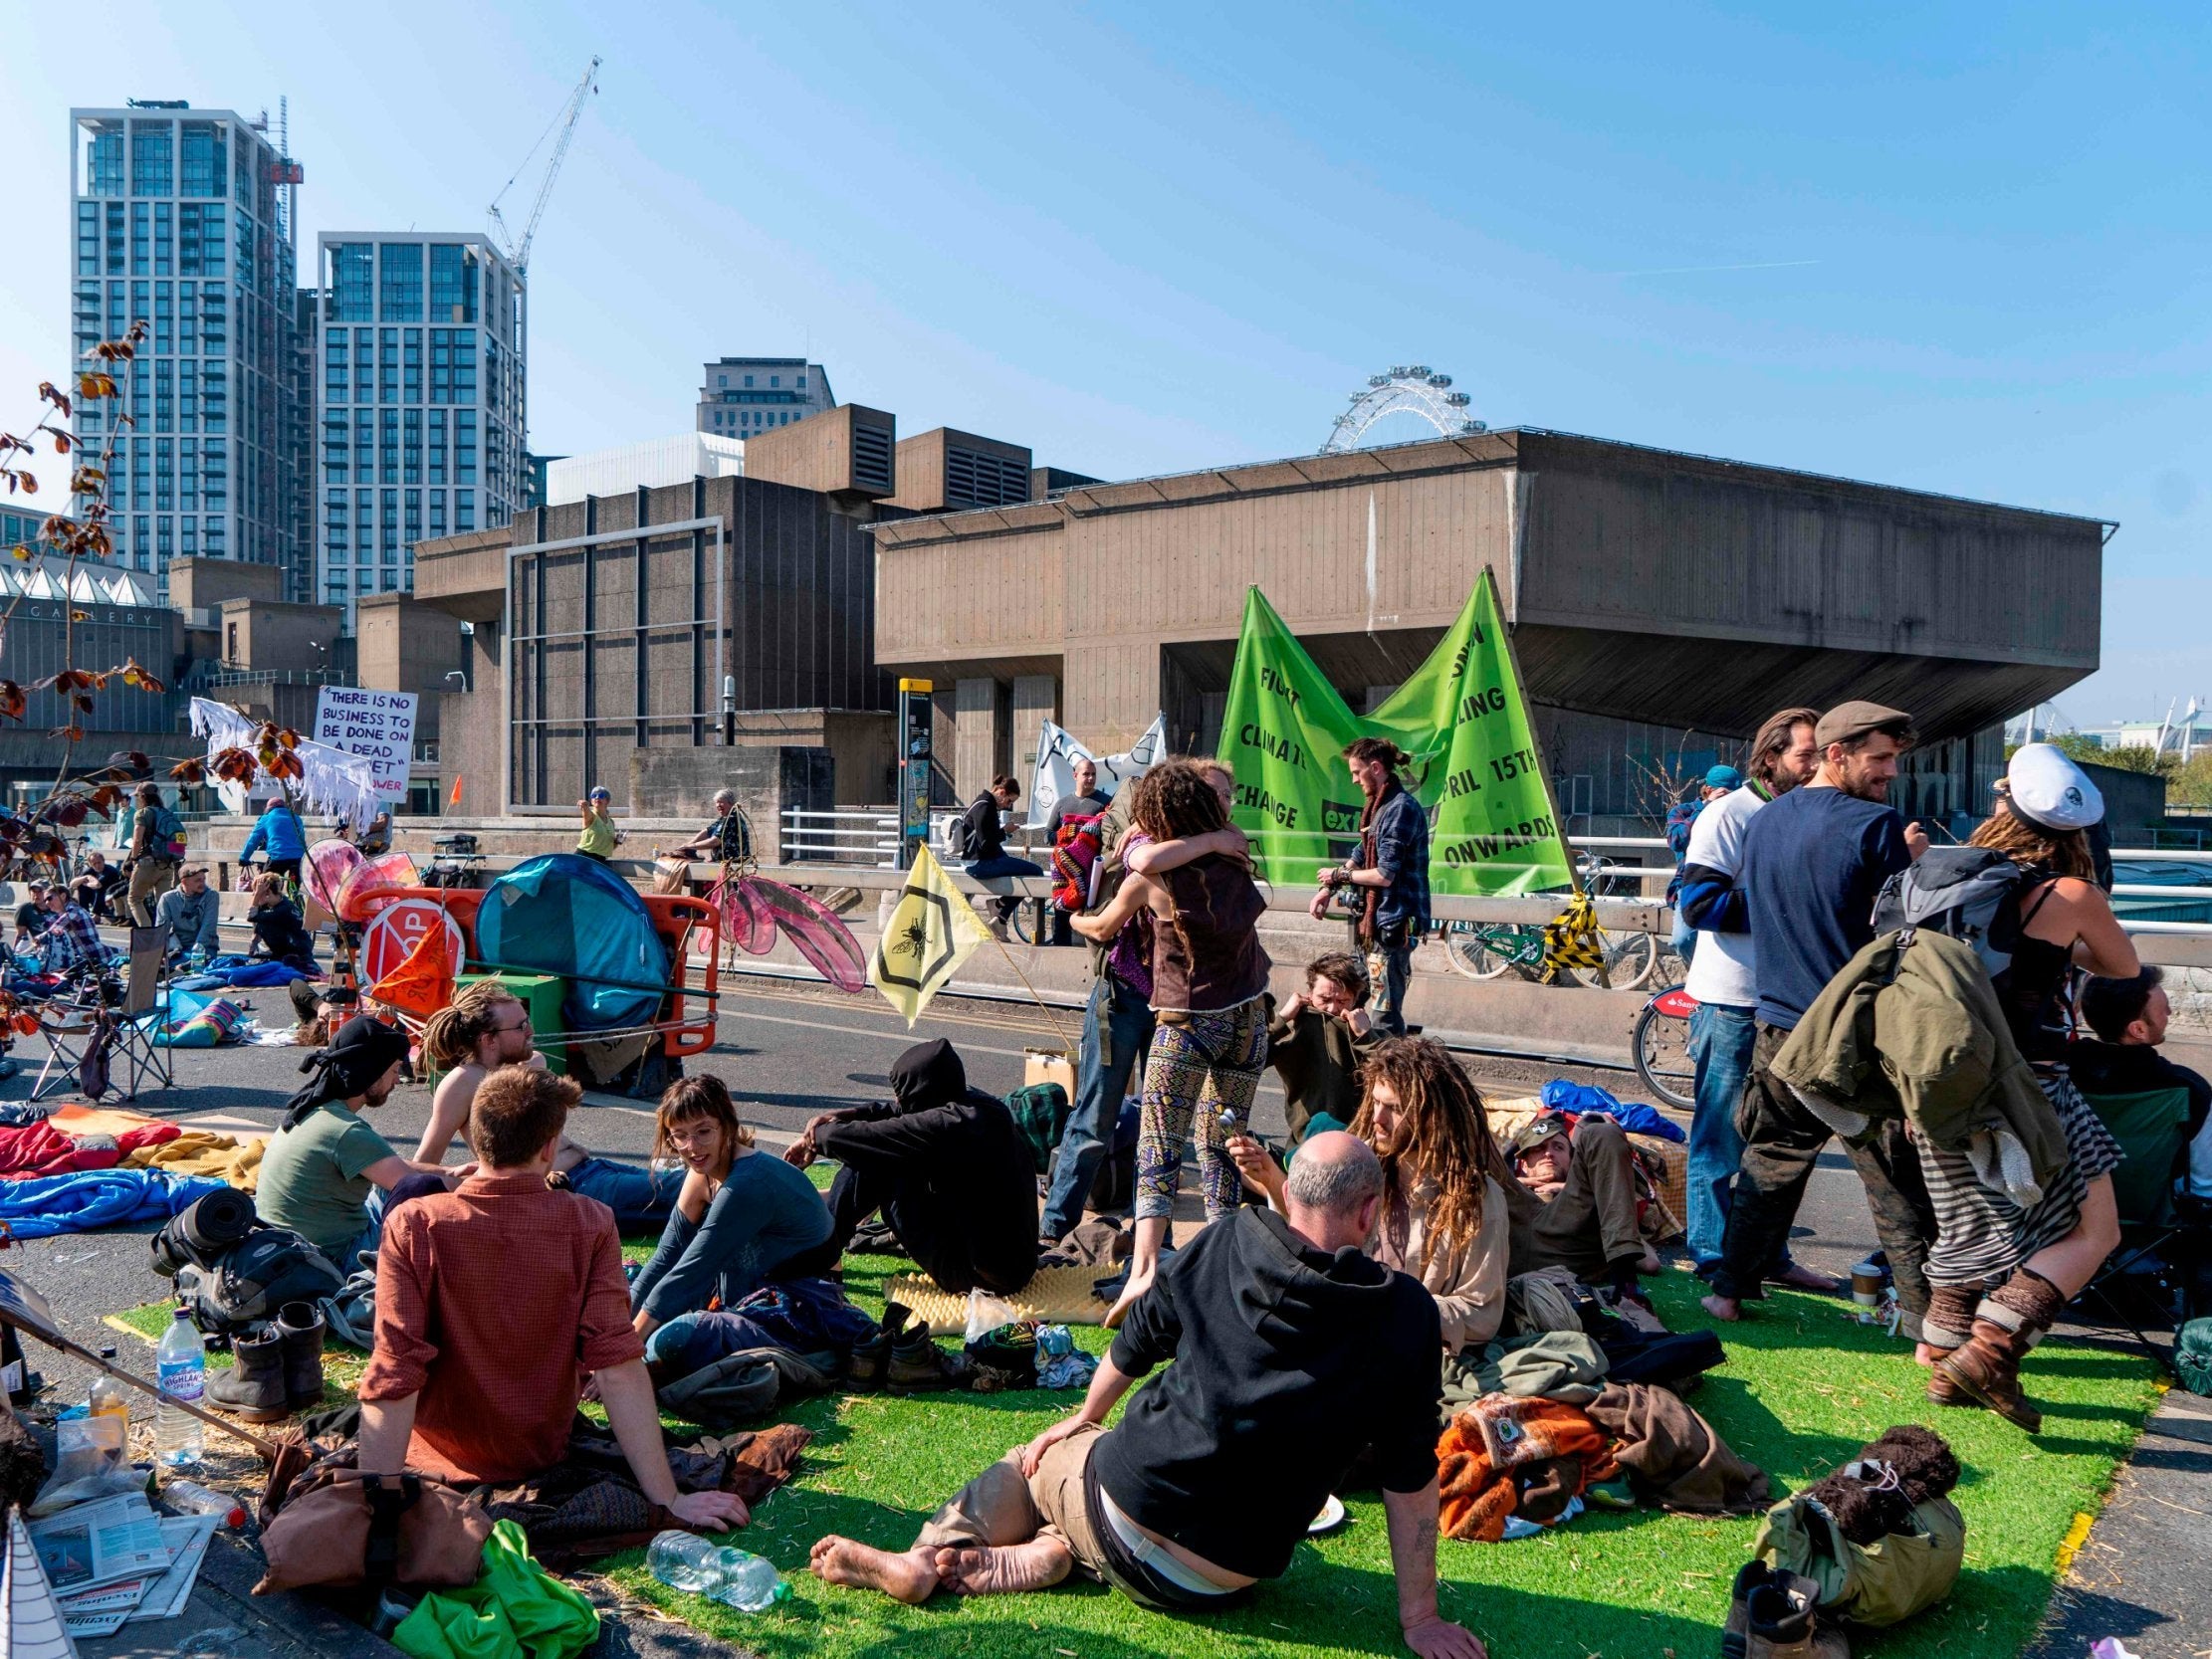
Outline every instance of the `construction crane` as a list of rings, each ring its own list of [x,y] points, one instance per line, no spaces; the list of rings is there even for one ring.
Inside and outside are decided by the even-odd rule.
[[[587,96],[596,93],[595,77],[602,58],[595,56],[563,105],[488,208],[489,226],[493,239],[518,274],[527,276],[530,250]],[[517,183],[549,136],[555,137],[545,174],[519,241],[512,237],[499,205]]]

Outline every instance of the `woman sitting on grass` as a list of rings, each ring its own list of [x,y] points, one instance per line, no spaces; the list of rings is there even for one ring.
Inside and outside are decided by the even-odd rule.
[[[1443,1045],[1423,1038],[1392,1038],[1379,1042],[1362,1067],[1363,1099],[1349,1133],[1373,1145],[1385,1175],[1384,1201],[1365,1251],[1383,1264],[1418,1279],[1438,1302],[1445,1352],[1483,1346],[1498,1333],[1504,1309],[1509,1233],[1505,1183],[1512,1179],[1488,1124],[1480,1095]],[[1264,1191],[1278,1211],[1287,1177],[1268,1152],[1250,1136],[1237,1136],[1227,1146],[1244,1180]]]
[[[710,1074],[671,1084],[658,1106],[654,1158],[673,1156],[684,1164],[686,1176],[657,1248],[630,1288],[635,1330],[646,1340],[649,1362],[677,1358],[711,1298],[731,1310],[768,1282],[823,1276],[835,1263],[827,1250],[833,1223],[821,1195],[802,1171],[778,1157],[760,1154],[723,1082]]]
[[[266,873],[255,882],[247,918],[254,933],[254,949],[269,959],[311,974],[317,971],[312,935],[306,931],[300,911],[286,895],[284,876]]]

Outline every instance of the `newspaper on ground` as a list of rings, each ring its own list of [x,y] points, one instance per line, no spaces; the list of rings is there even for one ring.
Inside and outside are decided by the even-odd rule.
[[[160,1521],[142,1494],[134,1493],[76,1506],[28,1525],[29,1535],[57,1596],[66,1598],[132,1578],[151,1579],[166,1571],[171,1554],[163,1539]]]
[[[72,1637],[100,1637],[112,1634],[129,1620],[147,1592],[151,1578],[137,1578],[58,1599],[56,1604],[62,1615],[65,1628]]]
[[[129,1616],[132,1621],[160,1619],[178,1616],[185,1610],[209,1543],[222,1521],[217,1515],[192,1515],[160,1519],[161,1539],[173,1554],[168,1571],[151,1582],[143,1598]]]

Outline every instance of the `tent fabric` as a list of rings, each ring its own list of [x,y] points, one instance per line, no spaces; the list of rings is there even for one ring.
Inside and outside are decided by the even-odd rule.
[[[174,1177],[144,1169],[111,1168],[0,1183],[0,1217],[19,1240],[170,1219],[202,1196],[226,1186],[222,1180],[197,1177]]]
[[[498,970],[526,969],[559,976],[567,983],[561,1013],[571,1033],[638,1027],[653,1021],[669,984],[670,958],[642,901],[630,886],[598,862],[569,853],[534,857],[494,882],[480,905],[476,925],[476,949],[479,960]]]

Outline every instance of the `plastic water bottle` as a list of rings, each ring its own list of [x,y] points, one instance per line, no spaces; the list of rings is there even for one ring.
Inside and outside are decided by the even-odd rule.
[[[224,1527],[234,1530],[244,1526],[247,1512],[235,1497],[193,1482],[171,1479],[160,1487],[160,1496],[182,1514],[217,1515]]]
[[[159,1461],[171,1467],[197,1463],[202,1455],[202,1424],[198,1418],[170,1403],[179,1400],[197,1406],[203,1402],[206,1366],[204,1342],[185,1308],[179,1308],[157,1348],[157,1384],[162,1397],[156,1413],[156,1448]]]
[[[128,1437],[129,1413],[128,1399],[121,1385],[110,1374],[103,1372],[95,1377],[90,1387],[89,1409],[92,1416],[114,1415],[123,1425],[125,1445]],[[113,1360],[116,1351],[112,1347],[100,1349],[103,1359]]]
[[[789,1598],[792,1592],[769,1560],[744,1551],[714,1545],[696,1534],[672,1530],[658,1534],[649,1547],[648,1563],[657,1579],[675,1589],[709,1596],[739,1610],[758,1611]]]

